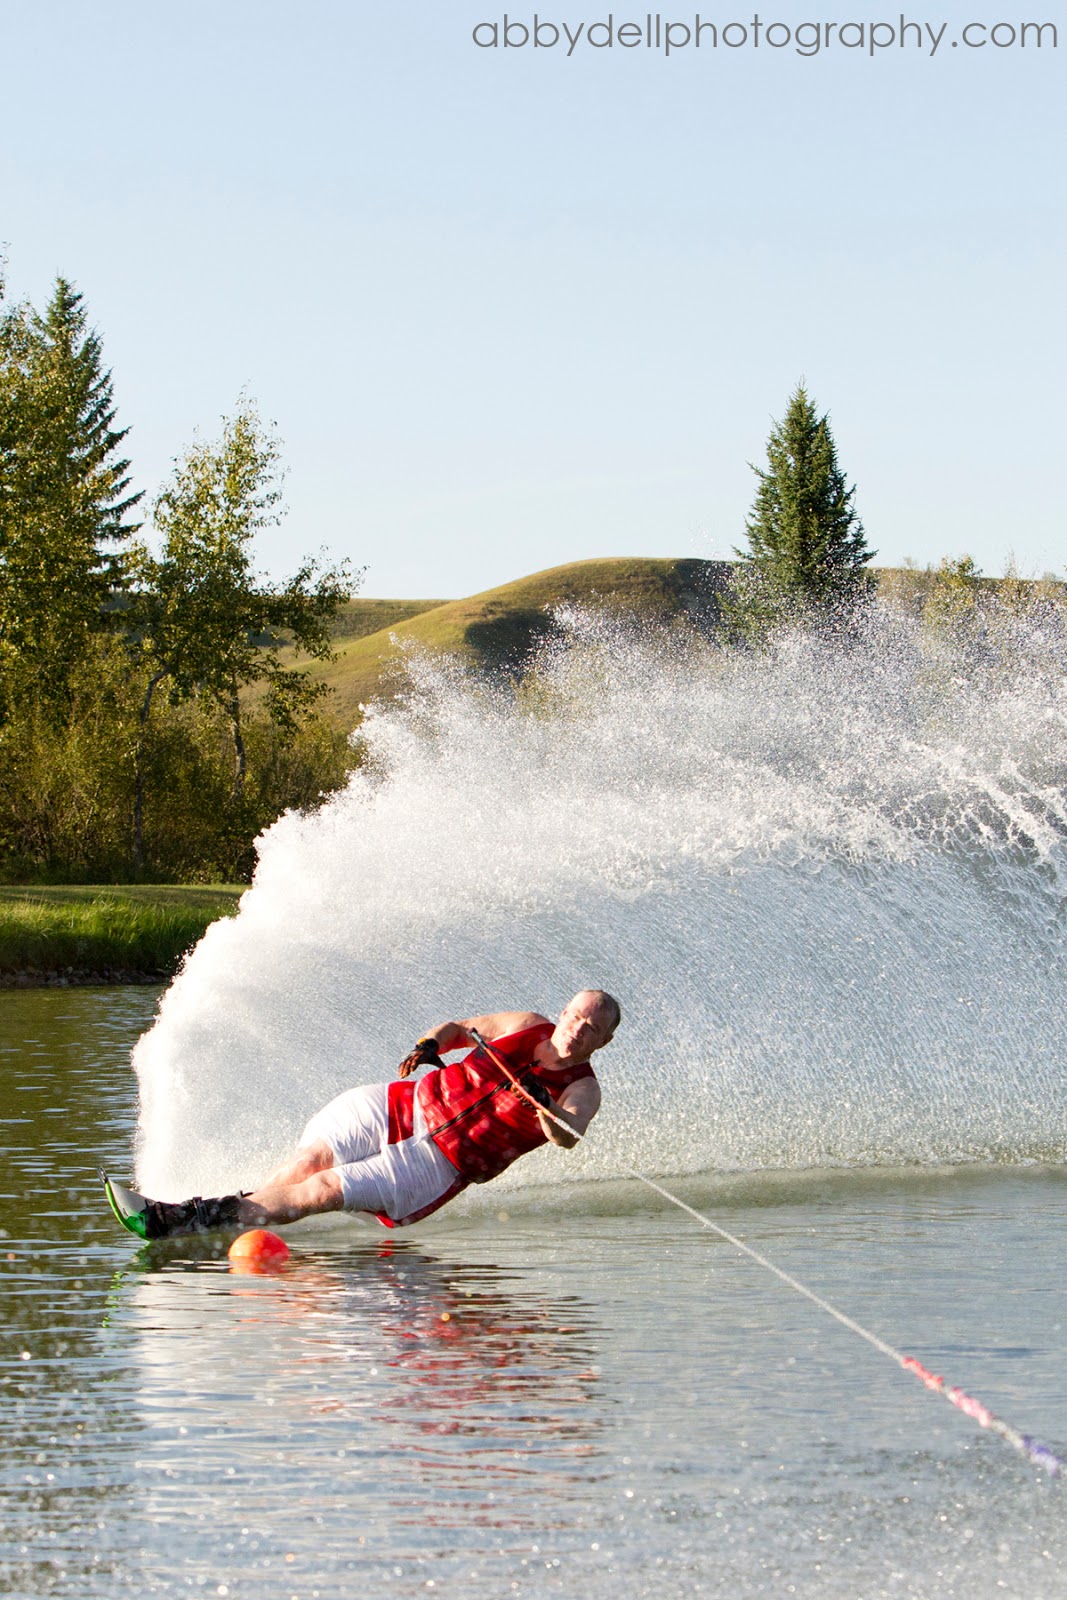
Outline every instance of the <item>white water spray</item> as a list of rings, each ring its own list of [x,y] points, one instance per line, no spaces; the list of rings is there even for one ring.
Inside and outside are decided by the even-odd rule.
[[[290,1147],[308,1115],[344,1086],[387,1079],[418,1033],[440,1019],[517,1006],[554,1014],[577,988],[602,985],[621,997],[625,1022],[598,1063],[606,1100],[588,1143],[574,1153],[538,1152],[492,1186],[615,1177],[624,1163],[650,1173],[942,1162],[1060,1160],[1067,1154],[1067,1016],[1063,935],[1067,887],[1067,684],[1060,636],[1004,615],[980,656],[876,607],[862,636],[846,647],[793,634],[770,657],[739,656],[676,636],[643,637],[602,619],[573,614],[524,687],[489,685],[427,660],[414,660],[408,701],[367,717],[364,768],[316,815],[285,817],[261,839],[259,868],[237,918],[212,926],[169,991],[135,1056],[142,1096],[138,1180],[161,1198],[253,1185]]]

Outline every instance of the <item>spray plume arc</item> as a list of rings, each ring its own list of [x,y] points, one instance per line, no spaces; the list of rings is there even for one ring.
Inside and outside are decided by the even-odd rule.
[[[1062,643],[1012,637],[1004,675],[974,672],[962,650],[932,657],[929,637],[877,609],[846,650],[816,639],[784,639],[773,654],[691,651],[664,639],[620,635],[608,619],[571,619],[523,689],[471,680],[434,661],[413,662],[409,697],[368,712],[360,728],[362,766],[320,809],[288,813],[259,839],[257,872],[236,917],[218,920],[186,962],[134,1055],[141,1095],[135,1186],[148,1194],[222,1193],[253,1186],[283,1159],[311,1113],[352,1083],[378,1083],[396,1048],[397,1024],[416,1038],[424,1016],[476,1015],[512,993],[543,1013],[583,970],[629,996],[631,1022],[613,1052],[619,1107],[641,1108],[641,1156],[598,1122],[598,1174],[625,1156],[670,1184],[671,1174],[1061,1163],[1067,1154],[1067,748],[1067,611]],[[547,1161],[535,1155],[506,1186],[550,1179]],[[575,1181],[594,1178],[590,1150],[576,1151]],[[716,1118],[677,1115],[709,1096]]]
[[[982,1402],[958,1387],[947,1385],[943,1377],[929,1371],[917,1358],[904,1354],[774,1263],[740,1238],[694,1209],[659,1183],[626,1164],[620,1163],[625,1172],[716,1234],[881,1353],[902,1369],[915,1375],[929,1390],[940,1395],[982,1427],[997,1435],[1020,1453],[1052,1475],[1059,1476],[1064,1470],[1064,1461],[1047,1446],[1020,1431],[988,1409]],[[475,1028],[467,1028],[471,1038],[504,1075],[514,1089],[540,1113],[573,1137],[582,1140],[586,1136],[528,1094],[500,1056]]]
[[[470,1015],[472,973],[490,995],[526,995],[539,1012],[583,970],[630,997],[631,1034],[619,1049],[619,1107],[642,1111],[641,1167],[671,1183],[673,1172],[773,1172],[1067,1163],[1067,614],[1057,601],[1042,613],[983,608],[980,637],[872,604],[846,645],[799,630],[760,653],[692,646],[659,624],[645,635],[600,614],[567,613],[520,688],[413,657],[407,696],[369,711],[360,726],[362,766],[319,810],[288,813],[260,838],[255,879],[235,918],[219,919],[189,957],[134,1055],[141,1096],[135,1187],[153,1194],[222,1193],[252,1186],[282,1159],[311,1113],[353,1082],[376,1083],[395,1050],[397,1017],[414,1033],[423,1015]],[[574,1180],[630,1171],[629,1135],[598,1124],[598,1167],[576,1148]],[[924,1371],[872,1336],[868,1341],[925,1383]],[[717,1116],[682,1118],[677,1108],[710,1100]],[[755,1254],[698,1213],[696,1220],[747,1255]],[[412,1011],[411,974],[419,974],[419,1015]],[[538,1154],[515,1180],[534,1182]]]

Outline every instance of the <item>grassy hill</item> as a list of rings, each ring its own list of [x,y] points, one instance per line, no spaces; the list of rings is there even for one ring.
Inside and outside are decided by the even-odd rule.
[[[517,671],[531,648],[555,629],[549,609],[566,602],[618,611],[666,624],[684,616],[698,623],[714,615],[714,597],[728,570],[726,564],[692,559],[590,559],[553,568],[460,600],[432,602],[353,601],[340,617],[336,640],[337,660],[311,666],[312,674],[334,689],[329,712],[338,723],[351,728],[359,719],[359,705],[391,692],[402,641],[456,655],[470,663],[504,671]],[[375,606],[390,614],[371,630]]]
[[[406,620],[446,603],[439,599],[415,600],[381,599],[356,597],[342,607],[333,621],[331,632],[336,642],[358,639],[382,630],[387,630]]]

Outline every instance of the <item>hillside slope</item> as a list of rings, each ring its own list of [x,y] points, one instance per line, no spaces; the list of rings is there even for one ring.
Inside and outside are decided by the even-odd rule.
[[[446,603],[440,599],[410,600],[367,598],[357,596],[343,606],[332,621],[331,632],[335,642],[359,638],[382,630],[386,630],[412,617]]]
[[[668,624],[681,616],[699,623],[714,616],[715,596],[728,570],[727,564],[693,559],[618,558],[581,561],[543,571],[467,598],[435,604],[362,635],[337,638],[337,659],[324,665],[312,664],[312,674],[335,690],[328,708],[332,720],[349,727],[359,721],[359,705],[392,692],[396,682],[395,665],[405,643],[452,654],[470,663],[508,672],[516,672],[531,649],[554,630],[551,608],[568,603],[609,609]],[[389,602],[399,612],[404,602]]]

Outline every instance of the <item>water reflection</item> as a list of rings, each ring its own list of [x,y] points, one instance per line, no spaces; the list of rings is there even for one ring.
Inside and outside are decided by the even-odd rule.
[[[604,1416],[589,1409],[596,1392],[601,1331],[579,1297],[539,1292],[519,1270],[442,1258],[413,1243],[298,1253],[284,1271],[251,1278],[233,1274],[220,1262],[180,1260],[163,1265],[147,1250],[124,1282],[128,1300],[121,1321],[135,1341],[139,1402],[154,1424],[176,1422],[189,1426],[191,1412],[213,1416],[220,1398],[233,1395],[253,1373],[252,1410],[242,1418],[251,1435],[255,1430],[255,1404],[270,1404],[269,1432],[276,1433],[281,1411],[291,1429],[322,1418],[352,1430],[345,1452],[406,1451],[412,1473],[435,1472],[452,1439],[460,1444],[469,1467],[472,1451],[520,1463],[534,1454],[586,1459],[593,1453]]]
[[[345,1567],[379,1577],[378,1564],[457,1560],[488,1537],[502,1551],[525,1552],[546,1533],[546,1509],[584,1496],[606,1472],[601,1441],[610,1411],[598,1393],[601,1329],[581,1297],[542,1290],[523,1271],[445,1258],[414,1244],[300,1251],[286,1270],[256,1278],[231,1273],[224,1261],[161,1258],[143,1250],[114,1297],[105,1338],[121,1348],[131,1378],[129,1427],[137,1435],[128,1513],[141,1529],[146,1575],[167,1570],[179,1533],[184,1565],[206,1577],[245,1554],[257,1571],[290,1555],[306,1572],[340,1536],[348,1540]],[[337,1548],[314,1581],[337,1571]],[[321,1532],[309,1543],[309,1523]]]

